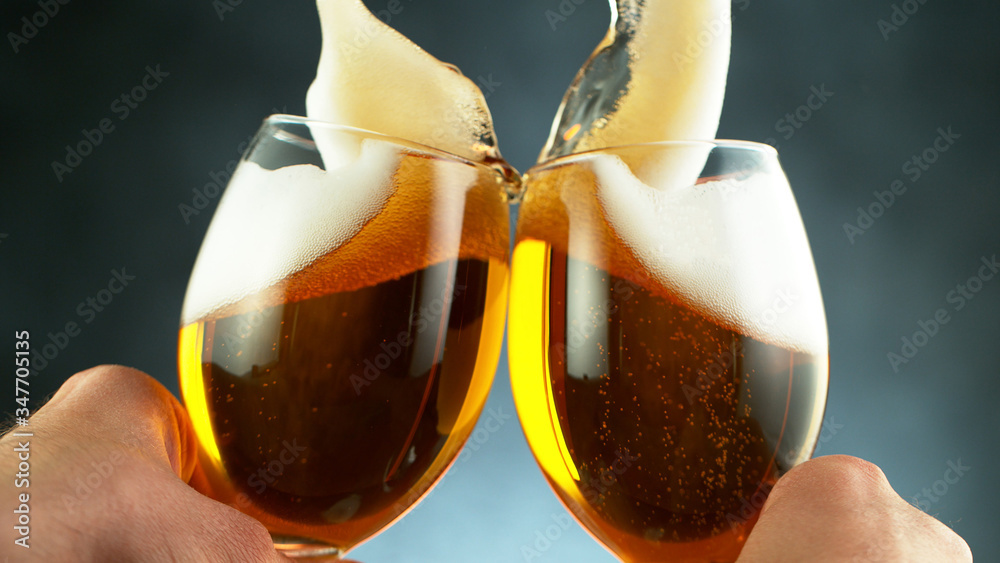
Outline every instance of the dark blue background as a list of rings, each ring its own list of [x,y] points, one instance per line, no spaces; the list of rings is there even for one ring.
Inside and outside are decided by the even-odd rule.
[[[886,39],[877,22],[892,17],[892,2],[815,3],[735,1],[733,55],[720,138],[776,141],[809,233],[826,302],[831,340],[832,382],[820,454],[850,453],[883,466],[895,489],[964,535],[979,561],[1000,560],[997,526],[1000,411],[997,396],[1000,278],[991,281],[959,312],[946,297],[977,271],[981,258],[1000,252],[997,124],[1000,98],[998,4],[927,1]],[[90,2],[71,0],[15,54],[7,39],[0,46],[0,124],[0,301],[0,345],[13,349],[13,330],[29,329],[36,348],[72,320],[82,329],[31,383],[35,405],[72,373],[98,363],[122,363],[146,370],[176,392],[175,345],[179,311],[190,269],[217,199],[187,223],[177,208],[237,156],[239,146],[274,109],[301,115],[320,47],[318,20],[311,2],[244,2],[220,18],[211,1]],[[559,528],[561,509],[530,456],[513,412],[506,361],[502,360],[489,405],[504,422],[495,433],[480,429],[455,467],[427,500],[393,528],[354,553],[362,561],[518,561],[530,546],[546,561],[611,561],[610,557],[578,527]],[[599,0],[585,0],[553,30],[545,10],[559,10],[558,0],[402,0],[403,10],[391,23],[431,53],[460,67],[466,75],[500,83],[489,98],[504,155],[521,171],[534,162],[564,89],[605,30],[609,9]],[[106,117],[116,128],[60,183],[50,165]],[[949,321],[896,373],[886,358],[940,308],[949,309]],[[849,240],[843,227],[900,178],[908,188],[864,234]],[[124,269],[137,278],[88,324],[77,305],[107,286],[113,269]],[[961,138],[914,182],[903,165],[932,145],[939,127],[951,127]],[[170,74],[124,119],[110,105],[157,65]],[[835,92],[789,139],[781,120],[807,102],[812,85]],[[6,1],[0,8],[0,32],[20,32],[22,18],[40,10],[32,1]],[[939,498],[924,495],[958,461],[971,468]],[[0,386],[0,410],[13,412],[12,372]],[[549,527],[556,541],[536,543]]]

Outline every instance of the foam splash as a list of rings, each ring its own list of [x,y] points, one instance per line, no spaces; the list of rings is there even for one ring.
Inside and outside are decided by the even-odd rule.
[[[500,159],[491,117],[483,95],[476,85],[461,74],[456,67],[441,62],[374,16],[360,0],[317,0],[322,29],[323,43],[315,80],[310,87],[306,99],[307,115],[311,118],[360,128],[416,142],[449,152],[477,162]],[[326,144],[322,138],[316,138],[329,169],[342,162],[337,143]]]
[[[563,99],[539,162],[583,151],[631,144],[673,140],[709,140],[715,137],[721,115],[731,48],[731,0],[611,0],[612,18],[608,33],[578,73]]]

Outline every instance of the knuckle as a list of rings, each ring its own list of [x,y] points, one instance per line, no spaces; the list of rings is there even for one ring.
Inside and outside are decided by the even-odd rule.
[[[100,365],[74,374],[63,384],[60,391],[76,398],[91,402],[101,402],[109,399],[135,401],[143,403],[152,402],[162,402],[165,394],[169,394],[162,385],[150,376],[136,369],[118,365]]]
[[[179,403],[156,379],[139,370],[119,365],[102,365],[74,374],[62,387],[51,405],[55,410],[63,413],[62,418],[85,418],[92,421],[89,431],[118,439],[139,436],[150,444],[177,437],[170,429],[184,422]],[[111,412],[107,407],[112,403],[118,407]]]
[[[877,465],[862,459],[845,455],[832,455],[817,458],[812,460],[813,470],[835,473],[842,475],[848,479],[860,481],[861,484],[867,483],[880,484],[887,481],[883,472]]]
[[[881,469],[869,462],[850,456],[835,455],[816,458],[796,466],[778,480],[770,494],[764,510],[768,510],[774,505],[787,502],[794,506],[798,506],[807,501],[817,506],[821,505],[832,511],[840,511],[869,505],[874,499],[897,498]]]
[[[819,489],[845,494],[858,494],[868,497],[873,493],[885,491],[890,488],[887,480],[881,469],[873,463],[855,457],[840,455],[834,455],[813,459],[794,468],[778,482],[776,487]]]

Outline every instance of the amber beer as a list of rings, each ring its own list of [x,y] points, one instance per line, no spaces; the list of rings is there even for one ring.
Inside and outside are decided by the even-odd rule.
[[[685,303],[645,269],[604,220],[581,171],[541,176],[528,185],[513,261],[509,329],[512,386],[518,410],[529,443],[550,484],[570,511],[597,539],[626,561],[735,561],[772,485],[782,473],[811,454],[822,418],[827,382],[827,357],[756,339]]]
[[[183,327],[179,338],[182,387],[194,424],[206,448],[205,470],[214,496],[226,498],[283,535],[321,540],[344,548],[396,518],[406,507],[397,502],[404,496],[424,492],[453,458],[473,426],[489,385],[494,365],[478,365],[480,348],[488,347],[504,324],[489,308],[491,263],[478,260],[458,260],[437,264],[405,276],[373,286],[296,301],[244,314],[203,320]]]
[[[427,153],[403,150],[387,173],[391,180],[379,209],[363,222],[344,222],[343,216],[315,215],[324,203],[291,207],[296,217],[266,217],[275,206],[257,206],[258,196],[240,199],[241,193],[266,193],[273,185],[281,197],[300,196],[295,190],[337,195],[338,183],[306,185],[302,182],[327,182],[314,168],[268,170],[243,162],[230,184],[203,245],[187,295],[179,347],[181,390],[201,447],[198,483],[209,496],[234,506],[262,522],[285,552],[325,545],[345,551],[388,525],[428,491],[454,459],[472,430],[486,399],[500,351],[505,314],[508,264],[506,204],[493,170]],[[239,228],[254,221],[267,229],[269,219],[283,226],[273,236],[295,237],[293,230],[338,221],[357,231],[345,242],[251,294],[228,296],[246,280],[239,272],[286,272],[293,254],[247,247]],[[328,208],[351,217],[339,199]]]

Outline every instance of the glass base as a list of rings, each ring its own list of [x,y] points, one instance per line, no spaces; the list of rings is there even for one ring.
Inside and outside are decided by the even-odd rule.
[[[284,555],[290,558],[297,559],[306,559],[322,557],[332,559],[339,558],[343,553],[342,549],[312,539],[285,535],[272,534],[272,539],[277,550]]]

